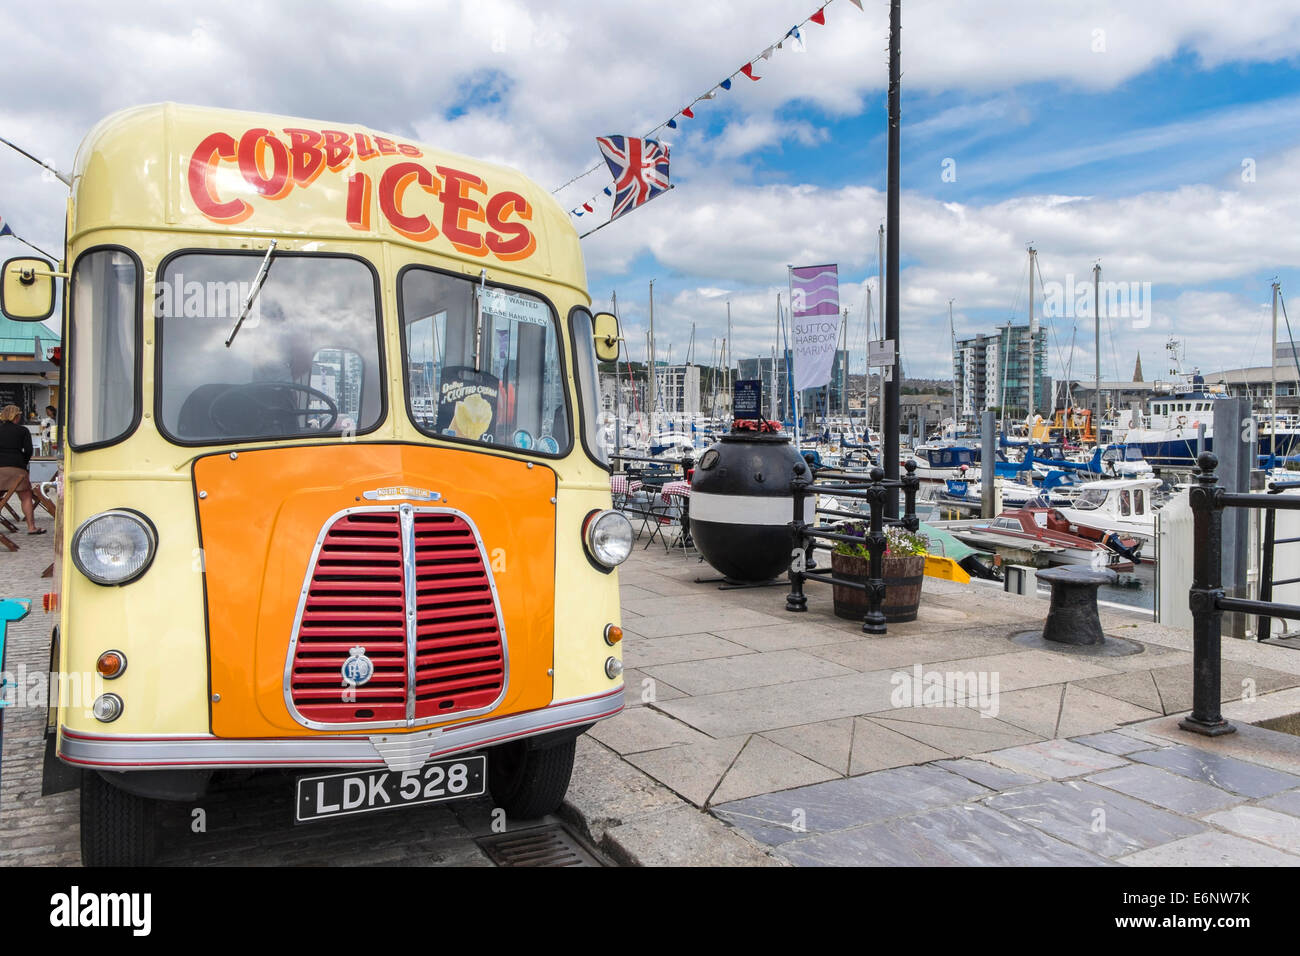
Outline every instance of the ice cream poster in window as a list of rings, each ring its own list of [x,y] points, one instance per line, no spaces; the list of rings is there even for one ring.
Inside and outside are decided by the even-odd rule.
[[[448,367],[443,370],[435,430],[442,434],[476,441],[493,442],[495,438],[492,430],[495,423],[500,384],[496,376],[467,367]]]

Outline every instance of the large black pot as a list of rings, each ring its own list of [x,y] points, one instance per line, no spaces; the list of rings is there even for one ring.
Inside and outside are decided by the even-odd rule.
[[[771,580],[789,569],[794,543],[788,524],[794,519],[793,479],[798,475],[807,477],[807,467],[787,437],[775,434],[736,432],[725,436],[703,453],[695,468],[691,486],[690,523],[692,537],[703,558],[727,579],[739,582],[759,582]],[[811,495],[805,506],[805,520],[811,522],[815,505]]]

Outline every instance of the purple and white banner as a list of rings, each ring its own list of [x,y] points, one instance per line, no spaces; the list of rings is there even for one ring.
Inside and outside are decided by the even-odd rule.
[[[830,382],[835,354],[840,332],[837,266],[833,264],[792,268],[790,276],[791,311],[791,331],[794,372],[794,387],[797,391],[825,386]]]

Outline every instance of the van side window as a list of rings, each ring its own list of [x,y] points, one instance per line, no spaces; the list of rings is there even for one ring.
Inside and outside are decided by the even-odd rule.
[[[137,381],[139,305],[139,270],[135,259],[124,250],[102,249],[89,252],[78,259],[71,278],[70,303],[70,385],[69,440],[74,448],[103,445],[123,438],[134,426],[140,406]]]

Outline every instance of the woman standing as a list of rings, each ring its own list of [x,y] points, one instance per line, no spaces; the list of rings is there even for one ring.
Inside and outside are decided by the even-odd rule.
[[[15,490],[21,502],[29,535],[44,534],[46,529],[37,528],[35,521],[35,502],[28,472],[28,465],[33,453],[31,433],[22,423],[22,411],[17,405],[8,405],[0,410],[0,498],[11,489]]]

